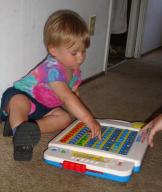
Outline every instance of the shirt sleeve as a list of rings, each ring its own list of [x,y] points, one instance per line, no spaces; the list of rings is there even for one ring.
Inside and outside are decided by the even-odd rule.
[[[48,82],[58,82],[56,81],[66,82],[65,74],[63,70],[61,70],[58,66],[54,66],[56,67],[51,68],[48,73]]]

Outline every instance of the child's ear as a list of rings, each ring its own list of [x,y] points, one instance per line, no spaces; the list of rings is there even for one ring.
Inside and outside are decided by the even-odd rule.
[[[49,53],[53,56],[55,57],[57,52],[56,48],[52,46],[49,45],[48,48]]]

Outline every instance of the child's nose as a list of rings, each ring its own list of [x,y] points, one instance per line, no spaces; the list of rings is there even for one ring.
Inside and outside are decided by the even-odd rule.
[[[85,59],[84,58],[84,54],[81,52],[78,53],[78,58],[81,60]]]

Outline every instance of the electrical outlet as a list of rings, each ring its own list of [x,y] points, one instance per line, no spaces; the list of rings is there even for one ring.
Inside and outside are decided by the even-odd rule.
[[[94,15],[95,16],[91,16],[89,19],[89,31],[91,36],[94,35],[95,30],[96,16]]]

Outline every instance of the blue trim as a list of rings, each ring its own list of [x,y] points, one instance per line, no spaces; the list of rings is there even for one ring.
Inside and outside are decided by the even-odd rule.
[[[55,162],[48,160],[44,159],[44,162],[50,165],[57,167],[62,168],[62,167],[61,163]]]
[[[100,173],[87,171],[87,172],[84,173],[91,176],[93,176],[98,177],[103,179],[107,179],[119,182],[128,182],[130,180],[131,176],[132,175],[126,176],[119,176],[111,174],[104,173]]]
[[[134,167],[133,170],[134,173],[139,173],[141,170],[141,166],[137,166],[139,167]]]
[[[128,182],[130,180],[131,176],[132,175],[126,176],[119,176],[111,174],[103,173],[99,173],[91,171],[86,171],[84,174],[91,176],[98,177],[103,179],[107,179],[119,182]],[[64,167],[60,164],[62,163],[55,162],[48,160],[44,159],[44,162],[50,165],[61,168]]]

